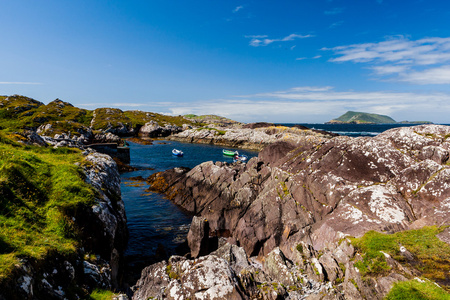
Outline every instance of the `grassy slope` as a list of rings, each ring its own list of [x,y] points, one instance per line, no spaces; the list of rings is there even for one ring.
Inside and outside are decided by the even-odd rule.
[[[391,117],[383,115],[373,114],[361,112],[348,111],[343,115],[336,119],[333,119],[342,122],[349,122],[370,123],[396,123],[396,121],[391,118]]]
[[[450,277],[450,246],[436,237],[444,228],[432,227],[426,227],[416,230],[412,230],[400,232],[393,234],[385,234],[372,231],[367,232],[363,237],[351,240],[356,249],[362,256],[364,260],[354,263],[363,276],[377,276],[387,274],[392,268],[387,264],[385,256],[382,252],[386,253],[406,267],[413,268],[420,272],[422,276],[431,280],[444,284],[448,284]],[[400,246],[403,246],[414,255],[415,259],[411,262],[401,255]],[[409,284],[400,284],[399,290],[409,289],[415,289],[418,283],[413,283]],[[448,298],[436,298],[439,299],[450,299],[450,294],[442,293]],[[445,290],[450,291],[450,286],[443,285]],[[414,294],[414,290],[409,291]],[[389,299],[396,299],[392,297]]]
[[[167,124],[171,124],[179,126],[186,124],[193,125],[193,122],[181,116],[169,116],[156,113],[146,112],[134,110],[130,111],[125,111],[115,108],[99,108],[93,111],[75,107],[69,103],[57,99],[46,105],[33,99],[23,96],[15,95],[13,96],[0,96],[0,128],[16,129],[31,128],[36,128],[41,125],[49,123],[53,125],[53,133],[59,133],[71,131],[71,133],[76,134],[77,130],[83,126],[90,127],[92,121],[92,129],[96,130],[101,129],[105,129],[110,125],[116,127],[121,123],[129,127],[134,127],[141,126],[150,121],[154,121],[163,126]],[[93,121],[94,111],[96,117]]]
[[[24,257],[29,258],[42,259],[51,251],[57,251],[64,254],[69,254],[74,252],[79,241],[76,229],[72,220],[69,216],[71,211],[82,205],[92,205],[94,198],[94,191],[92,187],[85,183],[80,167],[75,165],[76,162],[83,163],[83,157],[78,150],[63,148],[56,149],[27,146],[14,142],[4,132],[0,132],[0,280],[8,276],[16,264],[20,264],[20,258]]]

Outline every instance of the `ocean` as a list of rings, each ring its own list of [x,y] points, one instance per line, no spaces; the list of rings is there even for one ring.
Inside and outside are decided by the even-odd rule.
[[[313,129],[323,130],[339,134],[353,137],[364,136],[374,136],[385,131],[389,129],[401,127],[406,127],[419,125],[421,124],[339,124],[307,123],[300,123],[296,124],[290,123],[280,124],[289,127],[296,125],[301,125]]]

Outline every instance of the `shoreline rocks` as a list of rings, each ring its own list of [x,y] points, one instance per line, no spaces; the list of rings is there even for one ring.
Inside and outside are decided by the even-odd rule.
[[[172,140],[191,143],[210,144],[219,145],[229,147],[242,148],[260,151],[269,145],[279,141],[283,141],[293,143],[297,143],[305,138],[319,141],[329,139],[337,135],[326,132],[302,128],[279,126],[266,126],[266,124],[260,124],[246,128],[208,128],[188,129],[176,134],[167,137],[168,140]]]
[[[310,277],[322,282],[339,282],[340,289],[335,293],[336,297],[381,299],[388,292],[394,281],[406,279],[402,272],[392,272],[383,277],[371,279],[369,283],[363,281],[353,264],[359,259],[350,245],[340,242],[348,236],[360,237],[370,229],[389,233],[426,226],[448,224],[450,220],[450,214],[448,210],[450,167],[448,163],[450,148],[450,127],[438,125],[422,125],[413,127],[391,129],[375,137],[350,138],[342,136],[329,139],[306,136],[297,140],[272,144],[245,165],[206,162],[188,170],[179,168],[152,175],[148,180],[153,190],[165,193],[170,200],[200,218],[208,220],[209,238],[225,239],[228,243],[242,247],[247,256],[266,261],[275,249],[279,249],[286,259],[302,265],[305,252],[314,253],[300,268]],[[201,245],[205,238],[202,230],[195,230],[190,237],[191,245]],[[265,265],[264,272],[270,274],[281,269]],[[448,231],[440,233],[442,241],[449,240]],[[250,296],[248,288],[244,294]]]

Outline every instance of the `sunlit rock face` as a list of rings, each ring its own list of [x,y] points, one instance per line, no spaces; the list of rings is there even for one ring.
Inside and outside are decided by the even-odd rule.
[[[282,141],[268,146],[246,164],[234,164],[206,162],[190,170],[179,168],[152,175],[148,180],[154,190],[163,192],[175,203],[196,215],[188,238],[193,259],[150,266],[135,287],[135,300],[142,296],[205,299],[219,299],[217,294],[197,295],[191,284],[178,278],[175,273],[166,272],[165,283],[157,282],[158,290],[143,294],[165,268],[179,264],[194,266],[199,263],[196,275],[190,280],[199,281],[198,274],[206,274],[207,267],[200,262],[215,260],[214,255],[224,259],[228,264],[214,263],[223,270],[212,272],[221,275],[227,285],[222,290],[231,292],[225,297],[241,299],[302,299],[308,297],[322,299],[383,299],[394,283],[417,275],[417,270],[405,268],[387,254],[383,254],[392,271],[372,278],[363,278],[355,264],[361,257],[346,237],[350,236],[359,237],[371,229],[388,233],[431,225],[448,224],[450,215],[450,168],[448,164],[450,127],[435,125],[423,125],[414,127],[392,129],[374,137],[320,139],[308,136],[296,141]],[[450,237],[449,229],[438,234],[440,239],[448,242]],[[200,256],[214,250],[214,245],[219,247],[226,241],[227,245],[205,256]],[[212,291],[205,285],[201,291]]]
[[[447,164],[450,147],[450,127],[438,125],[422,125],[413,127],[391,129],[375,137],[337,137],[330,139],[319,139],[306,136],[296,143],[284,142],[276,143],[265,148],[260,154],[245,165],[206,162],[188,171],[181,172],[169,171],[154,175],[149,181],[167,182],[160,191],[166,192],[176,204],[208,220],[211,235],[227,237],[231,242],[241,245],[248,255],[265,255],[278,246],[287,249],[299,241],[308,238],[316,250],[332,247],[338,239],[348,235],[360,236],[369,230],[392,232],[425,225],[442,224],[448,221],[450,202],[449,175],[450,169]]]

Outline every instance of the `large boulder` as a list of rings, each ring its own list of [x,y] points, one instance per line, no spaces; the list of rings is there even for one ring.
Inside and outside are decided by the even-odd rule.
[[[160,126],[157,122],[153,121],[150,121],[140,128],[139,131],[138,135],[142,137],[148,137],[153,138],[162,137],[166,137],[172,134],[178,133],[178,132],[182,131],[182,128],[178,126],[168,124],[164,126]]]

